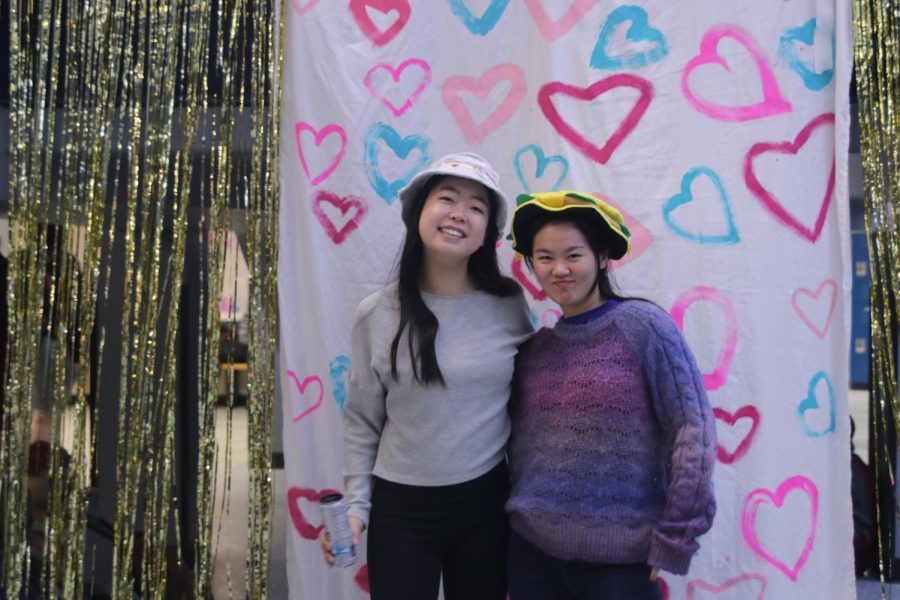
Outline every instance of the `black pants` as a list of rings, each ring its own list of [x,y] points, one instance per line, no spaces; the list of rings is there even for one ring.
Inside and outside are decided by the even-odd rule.
[[[506,570],[506,553],[508,541],[508,520],[503,508],[510,488],[505,462],[475,480],[453,485],[429,487],[404,485],[374,478],[368,537],[368,573],[372,600],[436,600],[442,575],[445,600],[504,600],[507,591]]]
[[[560,560],[535,547],[513,531],[510,536],[509,565],[510,600],[660,600],[662,596],[659,585],[649,579],[651,568],[646,564],[606,564]]]

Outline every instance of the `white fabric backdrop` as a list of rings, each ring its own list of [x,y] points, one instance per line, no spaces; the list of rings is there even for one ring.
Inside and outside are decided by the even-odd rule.
[[[314,501],[327,489],[341,489],[341,414],[349,365],[350,323],[357,301],[390,279],[403,231],[396,192],[416,170],[447,151],[474,150],[495,164],[507,193],[569,188],[601,193],[621,207],[634,234],[634,252],[615,269],[623,293],[650,298],[671,311],[697,356],[716,412],[720,449],[714,480],[719,511],[686,578],[663,574],[670,598],[853,598],[849,483],[848,356],[850,261],[846,166],[851,55],[849,3],[842,0],[637,1],[633,4],[588,0],[418,0],[351,0],[347,2],[292,0],[287,15],[281,152],[282,201],[279,279],[284,436],[289,515],[288,576],[292,599],[365,598],[365,549],[353,569],[327,571],[314,538],[322,521]],[[560,313],[540,293],[504,241],[500,258],[530,294],[536,324],[551,325]]]

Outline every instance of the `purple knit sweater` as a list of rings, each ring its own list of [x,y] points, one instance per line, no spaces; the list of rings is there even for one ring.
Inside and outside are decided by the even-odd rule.
[[[521,349],[517,359],[513,399],[511,403],[512,433],[509,450],[512,490],[507,506],[514,530],[537,547],[560,559],[607,563],[646,563],[676,574],[685,574],[698,545],[694,539],[710,529],[716,508],[710,481],[715,458],[715,424],[701,375],[681,333],[665,312],[653,304],[637,300],[623,302],[589,323],[573,325],[560,320],[553,330],[542,329]]]

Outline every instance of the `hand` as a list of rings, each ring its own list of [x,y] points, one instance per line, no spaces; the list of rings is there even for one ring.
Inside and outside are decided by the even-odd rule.
[[[320,532],[318,537],[325,561],[329,568],[333,566],[334,562],[334,558],[330,541],[324,527]],[[358,545],[361,532],[363,531],[364,527],[362,520],[357,517],[350,516],[349,519],[349,524],[351,532],[351,537],[353,546]]]
[[[655,566],[654,565],[651,569],[650,578],[650,582],[654,582],[657,580],[660,569],[659,567]]]

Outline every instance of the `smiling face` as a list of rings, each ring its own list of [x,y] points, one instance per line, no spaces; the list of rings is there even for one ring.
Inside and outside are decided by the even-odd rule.
[[[604,301],[597,286],[598,270],[607,268],[607,260],[605,256],[601,257],[599,264],[589,242],[578,228],[571,224],[563,222],[545,224],[534,236],[531,262],[536,276],[543,289],[561,308],[564,316],[569,317],[588,311],[600,305]]]
[[[487,188],[479,183],[468,179],[451,176],[445,176],[430,192],[424,202],[418,226],[419,233],[425,250],[426,259],[443,263],[466,263],[469,257],[483,245],[490,212],[490,197]]]

